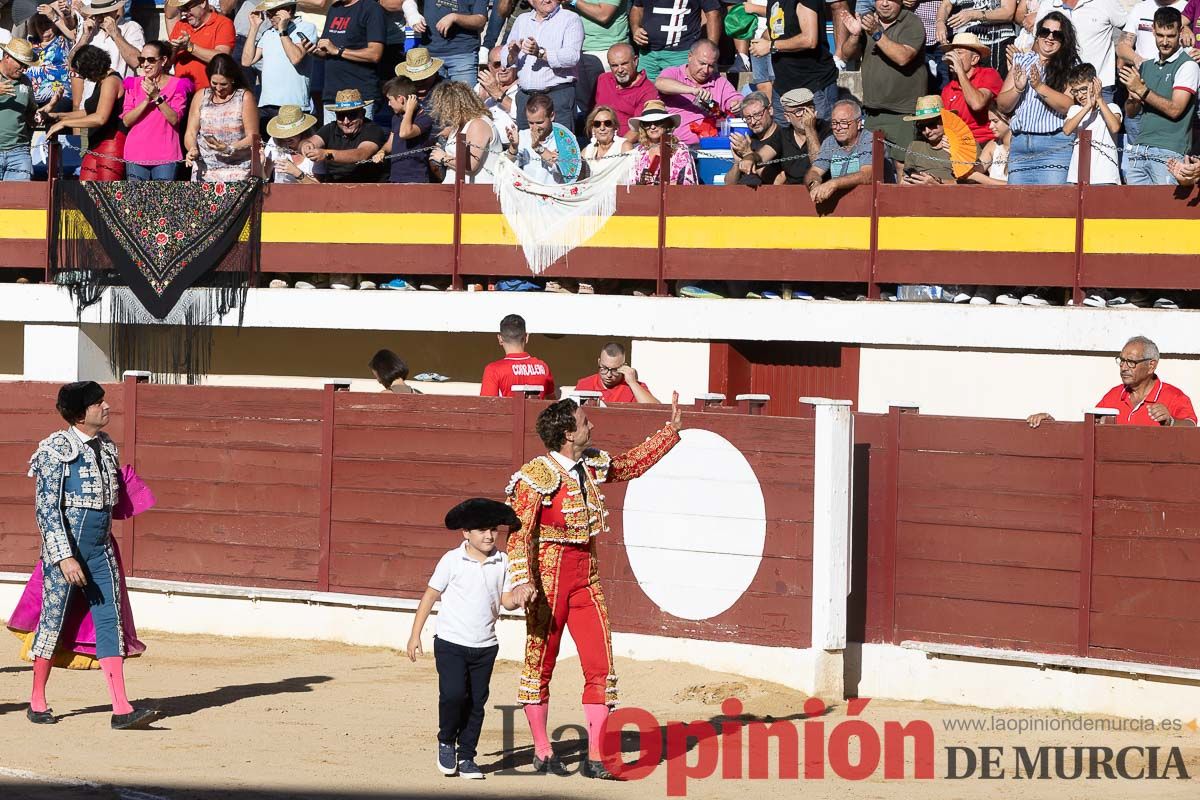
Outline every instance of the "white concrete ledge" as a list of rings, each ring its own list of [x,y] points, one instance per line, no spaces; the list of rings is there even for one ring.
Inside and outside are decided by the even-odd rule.
[[[1159,677],[1192,682],[1200,684],[1200,669],[1192,669],[1113,660],[970,646],[909,641],[903,641],[901,647],[923,652],[932,657],[956,658],[1029,664],[1041,668],[1061,669],[1075,671],[1093,671],[1122,674],[1133,678]]]
[[[642,339],[708,341],[720,339],[819,342],[846,342],[869,345],[1034,351],[1116,352],[1133,331],[1152,337],[1165,355],[1200,355],[1200,339],[1194,335],[1200,312],[1183,310],[976,306],[929,303],[816,301],[803,303],[737,299],[652,298],[615,295],[571,295],[507,292],[414,292],[252,289],[248,296],[243,327],[493,333],[500,318],[509,313],[519,313],[527,319],[530,329],[541,333],[616,336]],[[75,325],[78,319],[66,290],[52,285],[0,284],[0,321]],[[83,323],[105,323],[109,304],[105,298],[84,312]],[[231,327],[238,323],[233,312],[219,324]]]

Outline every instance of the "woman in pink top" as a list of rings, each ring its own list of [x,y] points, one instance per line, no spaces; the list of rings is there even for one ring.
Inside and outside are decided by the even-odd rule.
[[[167,71],[171,50],[165,42],[151,41],[142,48],[138,61],[138,74],[124,79],[125,94],[122,118],[128,128],[124,156],[127,161],[127,180],[173,180],[182,152],[177,125],[183,114],[192,85],[190,79],[171,76]]]

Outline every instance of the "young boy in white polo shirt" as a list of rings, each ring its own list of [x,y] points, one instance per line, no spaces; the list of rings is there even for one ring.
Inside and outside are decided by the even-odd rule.
[[[472,497],[448,511],[445,520],[447,529],[463,531],[464,543],[442,556],[418,606],[406,652],[413,662],[421,652],[420,635],[435,601],[441,600],[434,643],[434,656],[439,679],[438,769],[447,777],[456,774],[465,779],[483,779],[483,774],[474,761],[498,645],[494,627],[502,606],[510,611],[516,608],[506,581],[508,561],[507,554],[496,549],[499,526],[507,526],[510,534],[520,529],[520,521],[509,506],[493,500]]]

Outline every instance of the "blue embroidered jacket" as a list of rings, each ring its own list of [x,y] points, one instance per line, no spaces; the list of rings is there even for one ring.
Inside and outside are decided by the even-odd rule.
[[[29,476],[36,478],[36,516],[42,539],[42,558],[45,564],[54,565],[73,555],[67,523],[68,509],[111,510],[117,499],[119,459],[118,448],[107,434],[100,432],[97,437],[100,443],[101,463],[97,463],[96,454],[70,429],[56,432],[41,442],[30,460]]]

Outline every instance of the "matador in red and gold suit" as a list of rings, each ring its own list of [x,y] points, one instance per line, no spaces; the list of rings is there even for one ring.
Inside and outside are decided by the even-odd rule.
[[[537,431],[549,452],[523,465],[507,487],[508,501],[521,521],[521,529],[508,540],[509,576],[516,601],[526,605],[527,632],[524,665],[518,690],[518,700],[524,707],[534,741],[534,768],[539,771],[558,770],[546,732],[550,684],[564,629],[569,629],[578,651],[585,682],[582,698],[589,736],[589,753],[582,772],[590,777],[611,778],[602,763],[599,745],[604,721],[618,697],[607,608],[599,580],[595,536],[608,530],[602,488],[605,483],[633,480],[646,472],[679,442],[680,412],[673,397],[672,418],[664,427],[625,454],[613,455],[590,447],[592,426],[584,409],[567,399],[551,404],[538,416]]]

